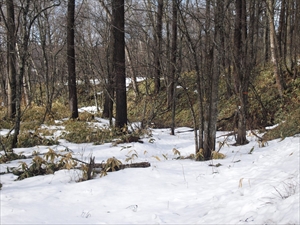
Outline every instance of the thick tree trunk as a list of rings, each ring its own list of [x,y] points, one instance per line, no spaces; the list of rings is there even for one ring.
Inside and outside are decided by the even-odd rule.
[[[113,20],[113,38],[114,42],[113,55],[113,68],[115,79],[116,101],[116,114],[115,127],[120,128],[124,128],[127,124],[127,109],[126,86],[125,62],[125,41],[124,30],[125,26],[124,22],[124,0],[113,0],[112,10]]]
[[[68,77],[69,99],[69,104],[71,116],[70,117],[74,119],[79,117],[78,116],[78,112],[77,95],[76,80],[75,57],[75,25],[75,0],[68,0],[68,4],[67,27],[67,57],[68,73]]]

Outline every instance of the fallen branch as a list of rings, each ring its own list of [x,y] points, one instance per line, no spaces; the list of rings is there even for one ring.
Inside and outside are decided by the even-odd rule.
[[[138,163],[124,164],[119,165],[118,168],[114,169],[117,171],[118,170],[129,168],[146,168],[151,166],[152,165],[148,162],[142,162]],[[103,169],[106,167],[106,163],[95,163],[94,166],[94,168],[98,168]],[[110,172],[112,171],[107,171]]]
[[[258,138],[259,141],[263,141],[263,138],[259,136],[252,130],[251,131],[251,132],[254,136]]]
[[[232,132],[218,136],[217,138],[224,137],[235,136],[236,132],[234,132],[236,131]]]

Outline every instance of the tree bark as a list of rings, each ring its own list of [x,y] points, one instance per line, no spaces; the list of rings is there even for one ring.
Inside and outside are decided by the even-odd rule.
[[[294,20],[294,29],[293,34],[294,32],[293,39],[293,60],[295,64],[293,74],[294,72],[293,79],[295,79],[300,75],[299,73],[299,69],[298,67],[299,63],[300,47],[299,49],[300,41],[300,2],[296,0],[296,4],[294,6],[295,19]]]
[[[264,64],[266,65],[269,61],[269,48],[270,44],[269,41],[270,43],[269,32],[268,17],[266,16],[264,16],[263,21],[264,25],[263,42],[263,56]]]
[[[7,114],[8,118],[15,118],[16,114],[16,81],[17,74],[16,69],[16,36],[15,29],[16,31],[15,24],[14,2],[13,0],[6,0],[7,16],[7,43],[8,41],[7,48],[7,59],[8,67],[7,65],[8,79],[7,86],[8,90],[7,97],[8,102],[7,103]]]
[[[248,98],[249,75],[247,69],[247,45],[246,41],[247,37],[246,9],[246,4],[245,0],[236,0],[235,3],[236,14],[235,18],[234,41],[234,74],[235,88],[235,92],[238,98],[239,102],[237,109],[238,115],[238,121],[237,136],[236,145],[243,145],[248,143],[246,136],[246,122],[247,118]]]
[[[278,50],[276,40],[276,34],[274,22],[274,8],[272,0],[266,0],[267,4],[267,13],[269,22],[270,38],[270,42],[271,60],[274,74],[276,81],[278,92],[281,98],[282,96],[283,98],[283,93],[285,89],[285,84],[280,72],[278,56]]]
[[[19,132],[20,134],[21,112],[22,88],[23,77],[24,77],[27,58],[28,56],[28,46],[32,22],[31,20],[30,22],[28,17],[29,11],[30,1],[27,1],[25,5],[23,6],[22,11],[22,22],[21,27],[22,25],[23,32],[20,39],[21,41],[19,51],[19,56],[20,60],[19,65],[19,73],[17,74],[16,81],[16,113],[14,127],[14,132],[12,140],[12,148],[16,148],[17,147]]]
[[[159,93],[161,85],[160,81],[161,73],[161,62],[162,36],[162,25],[163,9],[164,1],[162,0],[158,0],[157,5],[157,20],[156,25],[155,34],[154,38],[156,46],[154,47],[156,48],[154,54],[155,74],[154,76],[155,90],[156,93]]]
[[[281,5],[279,17],[279,21],[278,32],[276,37],[278,45],[278,58],[283,58],[285,54],[284,50],[285,46],[286,27],[286,0],[281,0]]]
[[[133,62],[132,57],[127,45],[125,43],[125,55],[127,59],[128,65],[129,63],[129,68],[131,75],[131,80],[132,86],[136,96],[140,95],[139,94],[139,90],[136,77],[136,73],[132,60]]]
[[[110,126],[113,126],[113,120],[112,122],[113,114],[113,110],[115,94],[114,80],[113,67],[113,50],[114,46],[113,33],[113,18],[112,13],[104,3],[105,2],[101,1],[101,5],[104,9],[107,15],[107,19],[109,22],[109,28],[110,38],[107,45],[106,52],[106,61],[107,67],[105,79],[104,92],[104,97],[103,112],[102,117],[107,118],[109,118],[109,122]]]
[[[177,14],[178,10],[178,4],[179,4],[177,0],[172,0],[172,32],[171,61],[171,66],[170,77],[168,83],[168,105],[171,106],[172,114],[171,122],[172,120],[171,129],[171,135],[175,135],[175,119],[176,101],[176,97],[175,95],[176,89],[175,85],[176,81],[176,70],[177,64],[176,66],[177,56],[177,28],[178,18]]]
[[[123,128],[127,126],[127,109],[126,86],[125,62],[125,39],[124,30],[125,26],[124,13],[125,15],[124,6],[124,0],[113,0],[112,10],[113,22],[113,39],[114,43],[113,52],[113,72],[115,79],[116,101],[116,111],[115,128]]]
[[[286,54],[284,59],[286,68],[290,74],[291,72],[292,74],[292,54],[291,49],[293,37],[292,24],[292,16],[293,18],[292,9],[293,9],[292,5],[293,1],[291,0],[287,0],[287,6],[286,25]]]
[[[209,148],[209,158],[211,158],[211,153],[215,150],[216,142],[217,121],[218,115],[218,110],[219,94],[218,96],[219,88],[219,81],[220,75],[222,68],[222,61],[224,61],[224,51],[222,43],[222,39],[224,38],[224,30],[223,26],[224,18],[224,0],[217,0],[216,7],[214,14],[214,20],[215,22],[214,27],[215,27],[213,52],[213,65],[211,82],[210,105],[210,111],[209,134],[210,143]]]
[[[68,74],[68,78],[69,100],[69,105],[71,116],[69,116],[73,119],[78,118],[78,108],[77,97],[76,76],[75,54],[75,0],[68,0],[67,19],[67,56]]]

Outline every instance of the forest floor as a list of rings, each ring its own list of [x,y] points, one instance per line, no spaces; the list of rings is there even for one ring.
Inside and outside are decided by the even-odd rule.
[[[194,138],[192,128],[182,127],[176,129],[176,134],[172,136],[169,129],[152,129],[152,135],[143,137],[140,142],[117,144],[107,143],[100,145],[90,143],[74,144],[60,138],[58,146],[37,146],[29,148],[18,148],[13,150],[17,153],[22,152],[28,159],[11,161],[0,166],[2,188],[0,192],[1,203],[0,208],[1,215],[0,224],[138,224],[300,224],[299,208],[300,194],[299,190],[300,152],[300,135],[268,141],[263,148],[255,135],[248,133],[249,144],[242,146],[233,146],[235,136],[226,136],[226,132],[217,132],[218,142],[225,144],[220,150],[226,157],[222,159],[198,162],[187,158],[194,152]],[[150,162],[151,166],[147,168],[129,168],[109,173],[102,177],[98,174],[94,179],[80,182],[82,171],[78,169],[62,170],[57,171],[53,174],[36,176],[16,181],[17,176],[7,172],[7,168],[18,167],[22,161],[30,165],[32,158],[27,157],[36,152],[42,155],[49,151],[49,147],[57,153],[68,151],[72,153],[72,157],[88,162],[91,156],[95,157],[95,162],[100,163],[114,157],[124,163]],[[97,118],[99,124],[105,125],[107,121]],[[1,130],[1,135],[5,134],[8,130]],[[47,129],[58,129],[53,126]],[[63,128],[58,124],[59,130]]]

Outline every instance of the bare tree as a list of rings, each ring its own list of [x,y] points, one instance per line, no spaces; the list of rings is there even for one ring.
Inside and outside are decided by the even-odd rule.
[[[21,110],[22,90],[24,74],[26,73],[26,64],[29,57],[29,43],[30,39],[31,31],[33,24],[37,18],[42,12],[56,6],[60,5],[60,2],[54,2],[53,4],[46,7],[36,12],[34,7],[32,7],[32,1],[28,0],[21,5],[19,21],[20,25],[20,42],[18,46],[19,58],[19,63],[18,61],[19,68],[19,72],[17,73],[16,82],[16,113],[14,127],[14,132],[11,147],[14,148],[17,146],[18,138],[20,130],[21,116]]]
[[[294,3],[294,10],[293,8],[294,16],[294,20],[293,45],[293,52],[294,74],[293,78],[296,79],[299,75],[298,67],[299,63],[299,59],[300,51],[299,47],[300,43],[300,3],[299,1],[296,1],[295,5]]]
[[[249,79],[249,75],[247,69],[247,47],[246,43],[247,35],[246,9],[246,0],[236,0],[235,3],[235,17],[234,40],[234,72],[235,92],[238,98],[239,102],[237,107],[238,119],[238,127],[236,145],[243,145],[247,143],[246,134],[247,109],[248,105],[248,95]]]
[[[262,39],[263,44],[262,49],[263,47],[263,60],[265,66],[269,61],[269,50],[270,46],[269,42],[270,44],[269,31],[269,27],[268,18],[265,14],[262,19],[264,27],[263,32],[263,41]]]
[[[103,111],[102,116],[105,118],[109,118],[109,122],[112,127],[113,124],[112,120],[113,116],[113,108],[115,100],[115,80],[113,70],[113,57],[114,41],[113,37],[114,37],[113,31],[114,33],[113,17],[112,13],[110,9],[105,3],[104,1],[100,1],[101,5],[105,12],[106,16],[106,23],[109,24],[108,40],[106,46],[106,69],[105,73],[106,75],[104,81],[104,98]]]
[[[7,17],[6,21],[7,33],[7,59],[8,65],[7,63],[8,79],[7,85],[8,93],[7,92],[8,100],[7,98],[8,102],[7,104],[8,110],[7,114],[8,118],[15,118],[16,112],[16,81],[17,73],[16,66],[17,68],[16,53],[16,35],[15,20],[15,16],[14,1],[12,0],[6,0]]]
[[[171,134],[174,135],[175,133],[175,118],[176,98],[175,94],[176,95],[175,91],[176,85],[175,86],[176,80],[176,75],[177,69],[176,71],[177,65],[176,66],[177,56],[177,35],[178,37],[177,31],[178,15],[177,17],[179,4],[177,0],[173,0],[172,3],[172,34],[171,55],[171,68],[170,75],[168,81],[168,96],[167,101],[168,99],[168,105],[171,106],[172,112],[172,117]]]
[[[198,29],[195,33],[187,27],[187,17],[184,17],[183,12],[179,10],[182,27],[179,27],[185,36],[188,48],[193,57],[193,68],[196,74],[197,81],[195,85],[197,88],[197,93],[199,104],[198,115],[197,117],[199,122],[194,122],[195,126],[195,144],[197,160],[207,160],[211,159],[212,151],[215,150],[218,109],[218,90],[220,73],[222,68],[222,58],[224,54],[222,39],[224,34],[223,30],[224,12],[224,5],[222,1],[216,1],[215,6],[213,1],[207,0],[204,5],[197,5],[196,11],[189,11],[187,15],[191,15],[189,22],[193,21]],[[195,114],[193,109],[191,109],[194,119],[195,121]],[[190,98],[188,98],[190,105],[191,106]],[[199,36],[195,36],[196,32]]]
[[[52,30],[51,28],[55,25],[53,23],[52,25],[51,16],[53,19],[53,15],[51,15],[51,12],[45,11],[37,18],[37,29],[39,33],[36,41],[38,47],[42,48],[35,51],[40,52],[41,50],[41,57],[34,57],[32,52],[31,57],[34,70],[36,76],[40,76],[41,80],[45,85],[45,111],[43,119],[40,123],[43,123],[47,115],[51,115],[52,105],[53,98],[55,93],[55,84],[57,80],[57,76],[54,72],[58,69],[54,67],[57,53],[61,51],[63,46],[60,47],[53,45],[53,39],[51,34]],[[31,92],[31,84],[30,82],[31,78],[27,72],[26,82],[26,86],[29,92]],[[45,1],[43,5],[42,3],[36,5],[38,12],[44,7],[44,4],[48,5]],[[40,65],[38,69],[36,65],[38,63]],[[43,102],[43,97],[41,97],[41,102]],[[39,95],[43,95],[42,91]]]
[[[127,104],[126,85],[125,62],[125,36],[124,32],[125,24],[124,13],[125,15],[124,4],[124,0],[113,0],[112,5],[113,30],[113,39],[114,43],[113,48],[113,72],[115,79],[116,103],[116,114],[115,127],[120,128],[124,128],[127,124]]]
[[[276,81],[278,92],[281,98],[282,96],[283,98],[283,93],[285,89],[285,84],[281,74],[279,66],[278,47],[275,28],[274,19],[274,2],[271,0],[266,0],[267,6],[267,12],[269,24],[270,36],[270,45],[271,57],[271,61],[273,66],[273,70]]]
[[[76,77],[75,56],[75,29],[75,0],[68,0],[67,19],[67,55],[68,73],[68,77],[69,99],[69,105],[71,114],[71,118],[73,118],[73,119],[78,117],[78,107],[77,98]]]
[[[163,14],[164,0],[158,0],[157,3],[157,11],[156,26],[154,38],[155,45],[156,43],[154,54],[155,73],[154,77],[155,85],[155,92],[158,93],[160,89],[161,83],[160,85],[161,71],[161,65],[162,37],[162,27],[163,21],[162,23]]]

